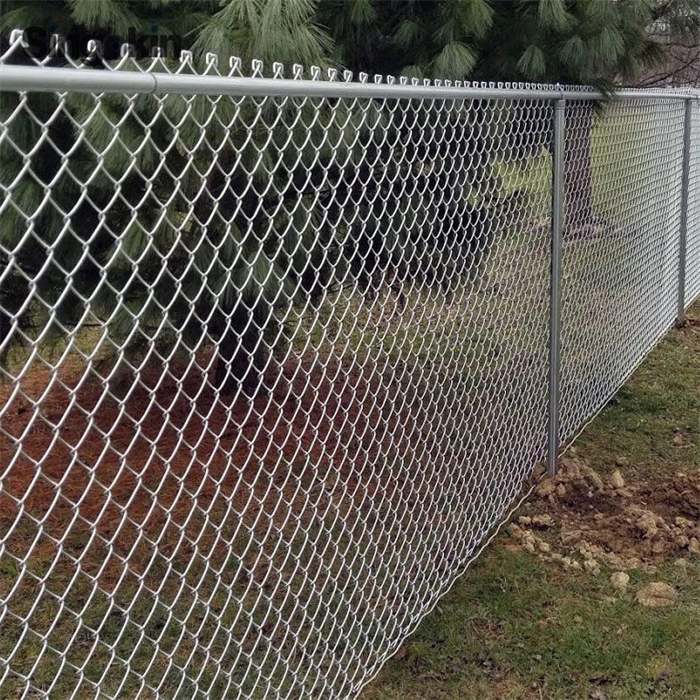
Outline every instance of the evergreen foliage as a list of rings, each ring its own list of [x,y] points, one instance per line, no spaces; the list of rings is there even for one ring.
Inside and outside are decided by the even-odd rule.
[[[218,382],[224,388],[254,392],[267,357],[262,348],[283,345],[290,308],[316,302],[331,285],[349,275],[367,292],[381,271],[393,268],[397,287],[407,278],[437,269],[456,244],[484,248],[485,227],[476,241],[468,237],[474,220],[491,220],[461,193],[446,210],[437,211],[429,193],[430,170],[437,172],[453,139],[489,139],[476,113],[470,124],[451,114],[434,128],[445,131],[420,157],[429,167],[425,173],[402,172],[400,149],[412,149],[410,127],[399,126],[371,104],[361,123],[340,104],[323,103],[318,111],[269,98],[256,120],[254,100],[245,102],[239,111],[232,101],[218,101],[214,120],[210,98],[166,98],[160,111],[152,97],[103,97],[96,112],[92,96],[69,95],[62,111],[53,95],[29,95],[26,106],[37,119],[13,119],[2,147],[0,184],[13,192],[0,212],[0,310],[0,339],[20,340],[16,329],[53,321],[45,334],[66,335],[86,321],[88,312],[102,322],[115,345],[132,350],[154,345],[168,358],[179,343],[194,351],[207,335],[219,348]],[[130,32],[177,34],[200,62],[206,53],[262,59],[269,71],[273,62],[347,68],[375,73],[447,79],[500,79],[592,83],[607,88],[632,79],[662,57],[662,47],[651,39],[651,25],[664,22],[675,33],[697,33],[700,10],[692,0],[499,0],[70,0],[4,0],[0,25],[3,35],[16,26],[52,27],[58,33],[84,38],[96,34],[127,40]],[[4,121],[18,106],[18,96],[3,94],[0,116]],[[435,250],[423,249],[431,219],[445,222],[444,231],[431,234]],[[453,153],[465,169],[487,179],[483,165]],[[13,143],[33,156],[30,171]],[[380,146],[372,140],[372,128],[388,135]],[[394,192],[392,183],[405,181],[413,186]],[[105,48],[104,60],[117,59],[114,49]],[[86,197],[78,183],[87,182]],[[85,123],[83,138],[76,124]]]

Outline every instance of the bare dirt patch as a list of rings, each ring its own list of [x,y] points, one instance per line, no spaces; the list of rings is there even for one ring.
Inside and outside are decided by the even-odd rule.
[[[242,397],[233,402],[215,394],[202,368],[152,363],[139,371],[138,379],[116,391],[97,370],[76,358],[63,363],[59,370],[36,366],[16,384],[0,385],[0,406],[4,407],[0,440],[0,531],[7,551],[19,561],[31,556],[39,571],[51,566],[59,548],[108,588],[121,577],[126,557],[138,576],[152,559],[152,550],[186,560],[194,553],[225,559],[238,532],[257,544],[256,534],[280,532],[285,525],[310,527],[310,515],[351,518],[358,505],[377,494],[390,501],[401,497],[402,477],[380,481],[373,465],[384,443],[391,442],[395,453],[416,439],[410,416],[402,416],[393,434],[376,435],[384,404],[393,400],[397,388],[386,385],[378,368],[330,361],[324,365],[298,356],[268,373],[266,390],[252,400]],[[247,547],[256,567],[267,566],[254,547]],[[232,532],[221,537],[225,523]]]
[[[619,570],[639,567],[648,568],[665,559],[700,556],[700,470],[658,476],[654,481],[627,482],[620,469],[604,479],[572,448],[561,461],[559,473],[554,477],[546,477],[539,484],[531,501],[526,507],[526,515],[519,516],[509,527],[516,547],[522,547],[547,559],[560,561],[565,568],[582,569],[598,576],[601,562]]]

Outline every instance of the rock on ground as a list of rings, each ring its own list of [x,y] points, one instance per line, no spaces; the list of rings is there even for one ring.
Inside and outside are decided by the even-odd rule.
[[[675,601],[677,594],[676,590],[671,586],[664,582],[651,582],[638,591],[636,598],[643,605],[649,607],[664,607],[672,605]]]
[[[625,484],[624,480],[619,470],[615,470],[609,478],[610,484],[613,488],[618,489],[624,488]]]
[[[630,579],[629,575],[626,572],[619,571],[612,574],[610,579],[612,584],[614,588],[621,591],[626,589],[629,583]]]

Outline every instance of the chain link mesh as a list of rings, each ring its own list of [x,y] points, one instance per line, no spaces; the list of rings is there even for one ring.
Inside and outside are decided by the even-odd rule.
[[[569,440],[613,394],[676,318],[679,280],[679,230],[685,106],[683,102],[659,99],[617,101],[600,110],[593,102],[572,102],[567,107],[565,165],[565,220],[562,291],[561,410],[560,434],[563,441]]]
[[[553,101],[510,98],[459,100],[49,93],[1,93],[0,308],[0,648],[2,697],[100,698],[353,697],[450,585],[515,500],[547,450]],[[590,102],[568,107],[563,303],[562,438],[569,436],[602,405],[672,320],[676,301],[683,101],[635,99],[596,110]],[[699,285],[697,197],[691,197],[688,289]],[[126,55],[117,70],[170,71],[168,62],[138,63]],[[177,71],[192,72],[187,56]],[[213,57],[204,72],[218,72]]]
[[[693,102],[691,116],[691,134],[687,226],[687,244],[685,274],[685,301],[687,306],[700,296],[700,104],[697,100]]]

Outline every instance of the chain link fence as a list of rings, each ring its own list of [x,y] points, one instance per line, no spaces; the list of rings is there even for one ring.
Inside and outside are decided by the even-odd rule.
[[[660,98],[651,100],[624,99],[605,106],[599,113],[591,103],[573,102],[567,109],[566,147],[572,162],[566,166],[572,180],[565,187],[566,225],[563,238],[562,293],[561,439],[567,441],[606,403],[675,319],[679,302],[679,250],[685,103]]]
[[[17,34],[0,62],[0,534],[0,698],[346,698],[355,696],[454,581],[533,481],[534,467],[557,454],[610,397],[700,290],[700,107],[688,91],[625,92],[610,102],[590,90],[537,85],[482,85],[376,80],[294,68],[291,80],[256,63],[249,78],[234,59],[223,77],[213,56],[197,69],[187,53],[180,62],[134,60],[127,50],[118,64],[64,62],[63,68],[34,65]],[[685,296],[681,296],[681,249],[685,250]]]
[[[685,305],[700,296],[700,198],[698,194],[700,190],[700,105],[697,101],[691,105],[690,115],[691,123],[691,137],[689,147],[689,181],[687,207],[687,232],[685,274]]]

